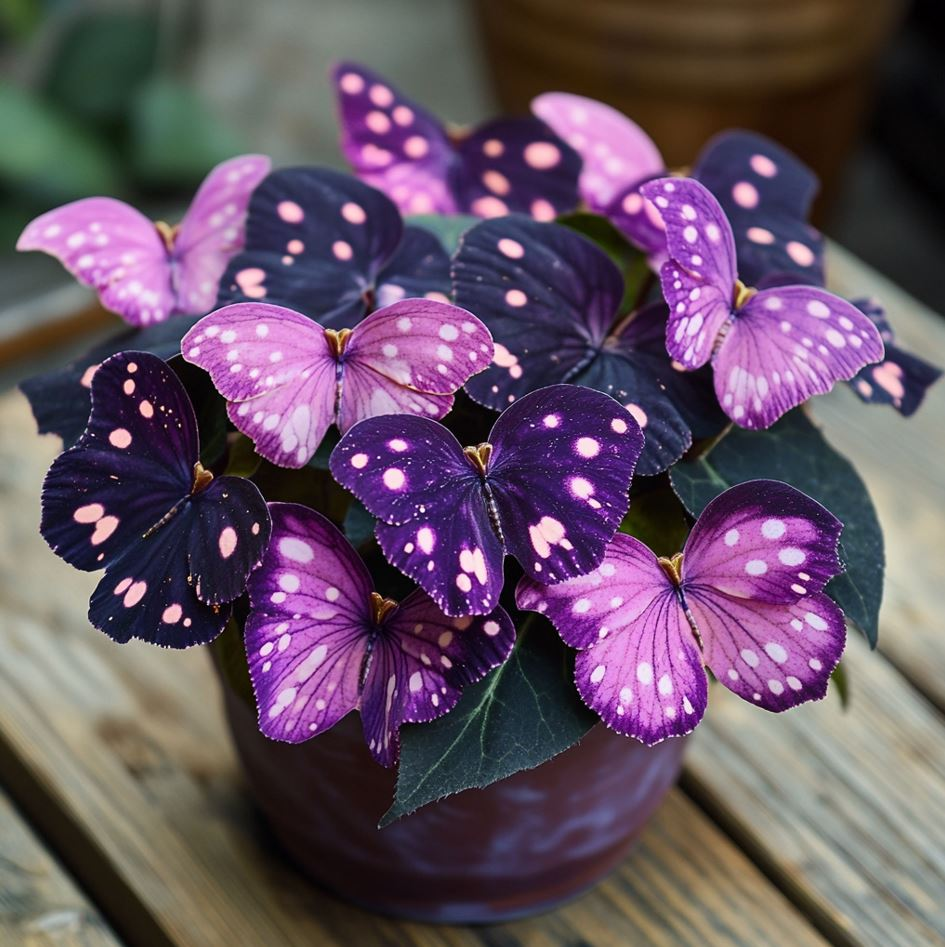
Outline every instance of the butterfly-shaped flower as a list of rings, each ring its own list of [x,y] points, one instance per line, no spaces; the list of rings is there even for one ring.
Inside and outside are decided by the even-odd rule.
[[[220,282],[219,303],[262,300],[302,312],[331,329],[350,328],[375,309],[407,297],[425,296],[446,302],[449,289],[449,257],[433,233],[418,227],[405,227],[397,207],[379,191],[346,174],[322,168],[297,168],[277,171],[267,177],[252,196],[247,217],[245,250],[232,261]]]
[[[429,112],[403,96],[382,77],[354,63],[340,63],[333,72],[338,97],[344,153],[359,177],[386,192],[405,213],[469,213],[486,218],[517,212],[525,213],[546,221],[576,206],[581,157],[543,122],[535,118],[497,119],[470,129],[447,128]]]
[[[905,417],[912,416],[921,404],[929,387],[942,376],[942,370],[897,345],[894,332],[881,304],[874,299],[858,299],[851,302],[874,323],[885,345],[885,353],[882,360],[861,370],[849,383],[860,399],[869,404],[888,404]]]
[[[413,413],[440,419],[451,410],[454,394],[472,374],[485,368],[493,350],[492,338],[483,324],[467,311],[445,303],[424,299],[406,299],[376,311],[353,329],[327,329],[302,314],[266,303],[238,303],[215,311],[196,324],[181,342],[185,358],[209,372],[217,389],[228,402],[228,415],[237,428],[253,440],[260,455],[281,466],[302,467],[311,459],[332,423],[343,433],[360,420],[386,414]]]
[[[336,480],[351,491],[380,520],[375,533],[387,560],[426,590],[447,615],[488,614],[497,604],[503,585],[503,560],[508,551],[536,580],[554,582],[595,568],[627,510],[629,483],[644,442],[640,429],[628,412],[608,395],[578,386],[556,385],[534,391],[515,403],[498,418],[486,443],[463,448],[450,431],[434,421],[402,415],[375,418],[361,422],[343,437],[331,455],[330,468]]]
[[[850,378],[864,366],[883,358],[883,343],[873,323],[852,304],[817,287],[806,285],[783,286],[757,291],[738,281],[732,230],[719,204],[705,187],[692,179],[668,178],[645,183],[640,192],[657,206],[665,223],[669,260],[660,270],[663,294],[670,309],[666,340],[668,353],[687,370],[699,368],[711,360],[717,397],[725,413],[743,428],[767,428],[786,412],[813,395],[829,391],[837,380]]]
[[[268,543],[271,525],[266,503],[252,482],[233,476],[215,477],[200,465],[198,434],[193,409],[183,385],[162,359],[145,352],[124,352],[105,360],[92,381],[92,409],[87,429],[76,445],[59,456],[49,470],[43,488],[41,533],[54,551],[73,566],[86,571],[106,570],[91,599],[89,617],[93,625],[121,643],[136,638],[177,649],[210,641],[222,631],[230,615],[230,603],[243,593],[249,573],[259,564]]]
[[[774,712],[825,696],[831,672],[839,661],[845,642],[844,615],[821,588],[842,569],[836,551],[842,524],[818,503],[786,484],[774,481],[753,481],[733,487],[709,503],[694,526],[682,553],[670,559],[659,558],[636,538],[618,533],[596,572],[550,587],[524,577],[517,590],[518,606],[547,614],[567,644],[578,649],[574,680],[583,699],[610,728],[651,745],[690,732],[702,719],[707,701],[706,665],[720,682],[747,701]]]
[[[298,744],[326,730],[354,709],[360,712],[365,739],[374,758],[384,766],[392,766],[398,759],[400,725],[431,721],[451,710],[466,687],[506,660],[515,641],[515,628],[502,607],[476,618],[448,618],[422,590],[415,590],[399,604],[374,592],[370,574],[350,543],[329,520],[308,508],[294,504],[276,503],[269,505],[273,521],[272,541],[262,565],[249,579],[251,610],[245,626],[245,645],[259,712],[259,729],[270,738]]]
[[[709,383],[703,376],[675,371],[665,349],[666,308],[661,302],[626,317],[619,309],[624,293],[624,279],[607,255],[584,237],[563,226],[512,216],[481,223],[465,234],[453,262],[454,298],[458,304],[479,314],[495,337],[495,357],[488,369],[468,381],[465,388],[475,400],[498,411],[527,392],[553,383],[568,382],[595,388],[616,398],[642,427],[647,438],[636,472],[653,475],[677,461],[691,444],[693,423],[702,437],[717,433],[726,423],[714,403]]]
[[[713,192],[732,224],[741,275],[753,284],[772,273],[794,273],[822,282],[823,237],[806,222],[817,187],[816,175],[792,154],[768,138],[751,132],[735,130],[718,134],[705,145],[689,173]],[[580,181],[581,194],[592,211],[606,216],[636,245],[661,265],[665,246],[664,228],[658,209],[640,193],[640,187],[650,179],[670,173],[656,145],[638,125],[613,108],[595,100],[564,93],[547,93],[533,100],[531,108],[583,156],[584,165]]]
[[[102,305],[135,326],[159,322],[180,314],[204,314],[216,301],[218,283],[228,261],[243,245],[245,214],[252,191],[269,171],[270,159],[255,154],[227,160],[212,170],[202,184],[180,224],[173,227],[161,221],[155,223],[126,203],[103,196],[76,201],[45,213],[27,226],[17,244],[17,250],[40,250],[56,257],[79,281],[96,289]]]

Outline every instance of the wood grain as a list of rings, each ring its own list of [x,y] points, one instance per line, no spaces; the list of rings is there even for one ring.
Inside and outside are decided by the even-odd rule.
[[[887,576],[879,646],[919,689],[945,711],[945,639],[942,634],[942,604],[936,593],[945,589],[945,556],[941,547],[945,508],[945,379],[931,388],[925,402],[914,416],[905,420],[889,408],[866,408],[845,388],[832,397],[818,400],[816,411],[829,438],[861,471],[877,506],[886,539]],[[885,305],[902,344],[941,367],[945,367],[945,321],[839,248],[831,247],[831,283],[847,296],[876,295]]]
[[[38,484],[55,448],[52,440],[32,441],[26,405],[15,395],[0,400],[0,502],[8,541],[0,549],[0,690],[5,696],[0,727],[0,775],[124,936],[136,944],[174,945],[263,944],[415,945],[426,947],[481,945],[646,944],[819,944],[822,940],[787,901],[701,811],[677,790],[623,868],[597,890],[542,918],[479,929],[402,924],[368,915],[310,887],[280,860],[242,790],[207,657],[199,653],[160,651],[139,643],[117,646],[87,626],[83,610],[95,577],[76,572],[53,557],[36,534]]]
[[[6,794],[0,790],[0,944],[24,947],[118,947],[119,942],[97,910],[80,891],[14,808]]]
[[[694,736],[685,785],[836,942],[883,945],[945,944],[945,725],[941,716],[882,655],[888,654],[909,679],[945,708],[945,641],[941,633],[939,593],[945,586],[945,558],[940,549],[945,526],[945,490],[942,477],[941,434],[945,420],[945,385],[938,385],[915,418],[904,420],[890,409],[865,407],[845,388],[814,402],[828,437],[863,471],[887,536],[887,585],[880,632],[880,653],[869,653],[859,637],[852,637],[845,657],[854,698],[846,714],[835,698],[776,717],[761,713],[715,686],[706,725]],[[832,247],[831,264],[836,287],[846,295],[876,295],[885,300],[902,340],[929,358],[945,365],[945,324],[843,252]]]

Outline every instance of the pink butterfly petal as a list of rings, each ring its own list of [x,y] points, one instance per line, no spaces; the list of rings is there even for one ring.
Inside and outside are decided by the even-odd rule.
[[[667,260],[665,226],[662,217],[655,205],[640,193],[641,186],[652,178],[644,178],[617,192],[602,213],[636,246],[647,254],[651,268],[657,271]]]
[[[279,466],[300,467],[310,460],[335,417],[337,363],[324,330],[318,323],[289,309],[264,303],[236,303],[213,312],[195,325],[182,340],[183,357],[209,372],[217,390],[229,401],[228,414],[238,429],[253,439],[259,454]]]
[[[819,288],[807,286],[786,286],[758,292],[739,310],[713,362],[716,393],[723,410],[743,428],[767,428],[790,409],[814,395],[830,391],[836,381],[851,378],[866,365],[884,358],[884,345],[873,323],[854,305]]]
[[[253,190],[270,171],[270,158],[259,155],[243,155],[218,164],[204,180],[182,221],[174,243],[174,258],[177,263],[176,288],[179,310],[190,313],[202,313],[212,308],[216,300],[219,281],[230,258],[243,247],[247,207]]]
[[[614,108],[596,100],[567,93],[544,93],[531,102],[531,111],[544,121],[583,158],[583,168],[579,181],[580,194],[593,211],[602,211],[620,190],[632,183],[664,171],[665,165],[656,145],[639,126]]]
[[[690,179],[672,178],[649,182],[641,188],[641,193],[658,207],[665,223],[669,261],[662,266],[660,273],[664,296],[670,309],[670,316],[667,326],[667,349],[674,359],[688,369],[699,368],[710,359],[717,336],[732,315],[736,279],[735,250],[730,227],[718,203],[704,187]]]
[[[782,711],[807,701],[821,699],[826,693],[831,673],[840,660],[845,645],[845,626],[843,613],[829,597],[822,593],[808,595],[793,603],[781,604],[738,598],[703,587],[686,595],[688,605],[702,638],[705,661],[716,677],[729,689],[744,699],[772,711]]]
[[[473,375],[487,367],[493,352],[492,336],[480,320],[464,309],[437,301],[425,299],[407,299],[395,303],[370,315],[355,328],[345,353],[347,374],[365,365],[398,385],[426,393],[445,395],[454,393]]]
[[[706,506],[689,536],[684,550],[683,577],[688,586],[708,586],[733,597],[773,602],[792,602],[805,595],[820,592],[829,579],[843,571],[836,550],[843,524],[816,501],[786,484],[777,481],[759,480],[739,484],[724,492]]]
[[[82,283],[95,289],[103,306],[119,315],[128,323],[138,326],[165,320],[176,311],[176,303],[167,248],[154,223],[129,205],[111,198],[95,197],[73,202],[43,214],[28,225],[17,242],[18,251],[39,250],[54,256]]]
[[[332,69],[342,126],[342,147],[348,161],[361,179],[383,191],[407,214],[456,213],[458,209],[447,185],[448,170],[453,160],[453,150],[441,123],[418,104],[405,97],[381,76],[357,64],[344,62]]]
[[[373,586],[367,569],[342,534],[319,514],[294,504],[270,504],[274,532],[264,564],[251,575],[249,586],[251,609],[245,628],[246,652],[259,712],[259,728],[268,738],[299,743],[329,728],[359,705],[362,668],[367,650],[366,628],[370,625],[370,596]]]
[[[700,654],[676,590],[649,549],[633,537],[618,533],[609,545],[603,563],[591,574],[547,587],[526,577],[520,582],[516,596],[518,607],[543,612],[555,625],[565,642],[580,649],[575,666],[575,683],[583,699],[610,728],[650,745],[690,732],[702,718],[707,702],[707,684]]]

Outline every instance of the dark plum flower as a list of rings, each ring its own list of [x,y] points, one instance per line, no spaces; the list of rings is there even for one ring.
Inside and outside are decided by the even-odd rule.
[[[253,194],[248,210],[245,250],[233,259],[220,282],[218,304],[259,300],[301,312],[331,329],[351,328],[370,312],[406,297],[426,297],[447,302],[449,258],[435,235],[419,227],[406,227],[395,205],[381,192],[346,174],[322,168],[298,168],[277,171],[268,176]]]

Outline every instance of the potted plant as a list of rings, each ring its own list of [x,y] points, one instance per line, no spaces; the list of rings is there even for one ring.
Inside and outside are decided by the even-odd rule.
[[[287,851],[312,877],[347,897],[386,912],[438,920],[489,920],[539,909],[590,885],[619,860],[678,775],[684,739],[705,715],[710,681],[771,712],[823,697],[838,670],[848,622],[874,642],[883,571],[882,537],[865,485],[809,418],[804,403],[844,379],[862,399],[911,414],[940,372],[897,347],[879,304],[838,298],[823,289],[823,239],[805,220],[815,183],[809,171],[773,142],[739,131],[709,142],[687,177],[668,175],[653,144],[629,119],[594,101],[558,93],[535,100],[534,117],[450,130],[371,71],[345,62],[334,70],[346,154],[357,177],[322,168],[271,169],[265,157],[239,156],[212,170],[178,227],[153,222],[121,202],[95,197],[50,211],[28,226],[18,246],[54,254],[130,327],[64,369],[23,383],[40,427],[65,441],[44,482],[41,531],[54,551],[79,569],[105,572],[90,602],[90,622],[120,643],[136,637],[164,647],[210,646],[221,677],[231,728],[254,793]]]

